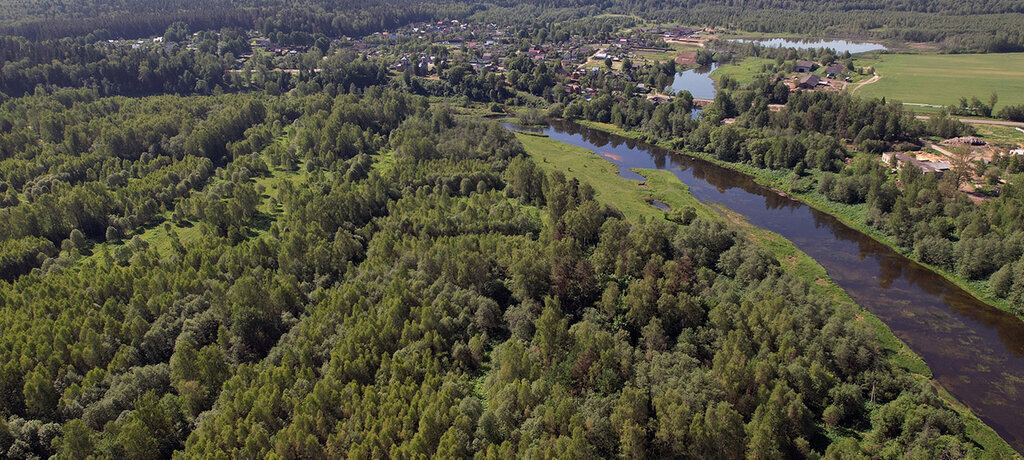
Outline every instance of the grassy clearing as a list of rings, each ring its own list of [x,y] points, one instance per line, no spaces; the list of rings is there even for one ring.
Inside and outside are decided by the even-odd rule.
[[[753,81],[755,76],[764,73],[762,67],[766,65],[774,64],[775,60],[771,59],[754,57],[748,57],[738,62],[719,66],[709,76],[717,82],[725,75],[737,81],[741,86]]]
[[[979,135],[983,137],[989,142],[1000,146],[1016,148],[1024,145],[1024,132],[1020,131],[1013,127],[995,125],[978,124],[974,125],[977,130]]]
[[[700,46],[681,43],[668,43],[671,50],[658,52],[648,51],[639,51],[635,53],[638,57],[651,61],[662,61],[673,60],[678,56],[681,51],[696,51],[702,48]]]
[[[908,102],[942,105],[956,104],[960,97],[977,97],[986,102],[993,91],[999,95],[997,109],[1006,105],[1024,104],[1024,53],[1003,53],[999,54],[973,54],[951,55],[921,54],[880,54],[875,58],[856,61],[857,66],[874,66],[881,78],[876,82],[865,86],[858,90],[858,95],[869,97],[882,97]]]
[[[517,133],[516,135],[526,150],[540,166],[549,171],[560,170],[569,177],[574,177],[589,184],[594,187],[599,201],[614,206],[625,215],[631,218],[643,217],[650,218],[661,218],[664,212],[647,203],[649,199],[654,199],[649,190],[641,187],[639,182],[619,177],[617,167],[589,150],[567,144],[548,138]]]
[[[856,320],[865,322],[873,329],[892,362],[923,381],[929,381],[949,404],[965,420],[967,437],[994,454],[994,458],[1020,458],[1013,449],[996,433],[934,381],[928,365],[890,330],[880,319],[860,307],[838,286],[829,278],[824,268],[782,236],[751,225],[738,215],[720,207],[712,208],[698,201],[689,193],[689,189],[670,172],[662,170],[633,169],[646,178],[646,188],[640,187],[638,182],[619,177],[616,166],[586,149],[569,145],[547,138],[519,134],[518,137],[530,155],[547,171],[559,170],[568,175],[587,182],[594,187],[599,201],[616,206],[629,218],[640,216],[659,218],[665,215],[647,202],[652,198],[667,204],[674,209],[692,206],[701,218],[725,220],[751,240],[773,253],[784,270],[811,283],[811,289],[833,302],[837,309],[851,309],[856,312]]]

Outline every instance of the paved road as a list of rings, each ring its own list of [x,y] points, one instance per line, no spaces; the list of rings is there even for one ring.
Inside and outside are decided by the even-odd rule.
[[[1024,122],[1019,122],[996,120],[983,119],[965,118],[958,118],[958,120],[965,123],[976,124],[999,125],[1003,126],[1018,127],[1024,128]],[[916,118],[926,120],[932,117],[925,115],[917,115]]]

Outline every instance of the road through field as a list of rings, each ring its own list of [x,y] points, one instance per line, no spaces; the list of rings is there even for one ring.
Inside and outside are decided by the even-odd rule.
[[[979,124],[994,125],[1024,128],[1024,122],[1017,122],[1000,120],[965,118],[956,118],[962,122],[972,124]],[[917,119],[927,120],[932,117],[925,115],[916,115]]]

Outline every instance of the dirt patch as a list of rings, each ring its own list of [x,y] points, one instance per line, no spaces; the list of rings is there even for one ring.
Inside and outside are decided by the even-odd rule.
[[[931,42],[917,42],[911,43],[908,46],[912,49],[919,51],[936,51],[940,49],[940,47],[938,44]]]
[[[815,283],[822,286],[826,286],[829,284],[828,281],[822,278],[817,278],[815,281]]]
[[[793,266],[797,265],[798,261],[798,259],[794,256],[787,256],[785,260],[788,263],[792,266]]]
[[[677,65],[688,66],[697,66],[696,58],[697,52],[695,51],[681,51],[675,58],[674,60]]]
[[[649,189],[649,187],[646,182],[641,182],[637,185],[641,188],[644,189]]]

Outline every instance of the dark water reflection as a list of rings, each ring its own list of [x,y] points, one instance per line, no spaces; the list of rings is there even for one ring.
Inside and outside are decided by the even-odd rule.
[[[592,150],[618,165],[622,177],[641,180],[630,168],[652,168],[669,170],[690,187],[692,194],[701,202],[715,202],[743,215],[754,225],[782,235],[821,264],[833,280],[859,304],[880,318],[903,340],[928,363],[938,381],[1019,451],[1024,451],[1024,325],[1014,316],[981,302],[940,276],[829,216],[757,184],[749,177],[699,159],[685,156],[629,139],[565,122],[556,122],[542,131],[553,139]]]
[[[717,68],[717,64],[713,64],[679,72],[675,76],[671,85],[666,90],[673,93],[688,89],[694,98],[713,99],[717,92],[710,74]]]

